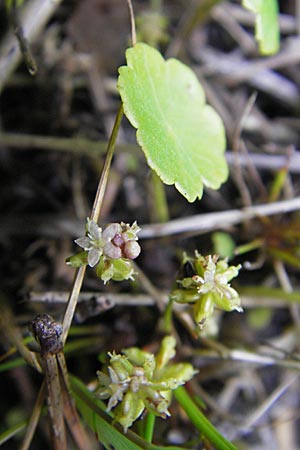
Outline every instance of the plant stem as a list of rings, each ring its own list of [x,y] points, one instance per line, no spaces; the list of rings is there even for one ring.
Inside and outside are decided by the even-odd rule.
[[[152,442],[153,434],[156,418],[155,414],[151,412],[148,412],[146,417],[145,422],[144,437],[146,441],[150,443]]]
[[[86,270],[86,266],[82,266],[76,271],[72,288],[68,301],[65,312],[63,320],[63,328],[62,341],[64,346],[70,328],[76,307],[78,298],[81,288]]]
[[[99,217],[102,204],[107,183],[110,167],[116,143],[117,136],[123,115],[123,109],[122,104],[119,108],[115,121],[111,135],[109,140],[108,145],[105,163],[103,169],[96,194],[92,211],[90,219],[96,222],[98,222]]]
[[[127,0],[131,24],[131,34],[132,46],[135,46],[137,41],[136,36],[135,20],[134,15],[133,7],[132,2],[131,0]]]
[[[152,169],[151,178],[151,192],[152,196],[151,209],[151,218],[153,222],[161,222],[163,223],[169,221],[169,216],[168,205],[166,196],[165,187],[163,183],[157,174]]]
[[[168,299],[167,307],[165,309],[163,319],[163,327],[164,331],[166,334],[170,334],[172,330],[173,320],[173,308],[174,304],[173,300]]]
[[[99,217],[102,204],[107,183],[111,162],[115,147],[118,132],[123,115],[123,108],[121,104],[118,111],[113,128],[108,144],[105,162],[98,186],[90,218],[93,222],[98,222]],[[82,285],[86,269],[86,266],[82,266],[77,270],[72,288],[66,308],[63,321],[62,343],[65,344],[66,339],[70,328],[76,307],[78,298]]]

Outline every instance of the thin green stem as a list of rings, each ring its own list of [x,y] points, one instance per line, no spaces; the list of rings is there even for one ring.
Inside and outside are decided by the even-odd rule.
[[[169,334],[171,333],[173,324],[173,301],[169,299],[169,300],[166,307],[164,312],[163,321],[164,333]]]
[[[167,200],[166,196],[165,187],[158,175],[152,170],[151,177],[151,192],[152,196],[151,207],[151,218],[153,222],[163,223],[169,221],[169,213]]]
[[[144,437],[147,442],[151,443],[152,441],[154,429],[156,418],[155,414],[151,412],[148,412],[146,417],[145,422]]]
[[[240,246],[236,248],[234,254],[237,255],[242,255],[249,252],[259,248],[262,248],[264,244],[264,240],[262,238],[258,238],[246,244]]]
[[[93,222],[98,222],[99,217],[102,204],[109,174],[110,167],[116,143],[117,136],[123,115],[123,107],[121,105],[118,111],[110,138],[108,144],[105,162],[98,186],[90,218]],[[65,343],[73,318],[84,277],[86,269],[86,266],[82,266],[76,272],[73,285],[66,308],[63,321],[63,327],[62,342]]]

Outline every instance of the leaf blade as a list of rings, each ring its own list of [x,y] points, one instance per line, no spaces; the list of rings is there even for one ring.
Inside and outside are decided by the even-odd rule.
[[[150,167],[155,170],[165,184],[174,184],[179,191],[183,195],[191,202],[202,196],[203,185],[216,189],[227,179],[228,173],[227,165],[223,154],[225,150],[225,133],[222,121],[213,108],[205,104],[205,94],[196,76],[191,69],[179,61],[174,59],[164,60],[158,51],[142,43],[126,50],[127,65],[119,68],[118,88],[123,102],[124,112],[131,123],[137,130],[137,140],[144,152]]]
[[[200,410],[189,395],[184,387],[180,386],[174,392],[175,397],[180,404],[183,408],[191,421],[195,426],[213,445],[217,450],[238,450],[238,448],[224,437],[219,432]]]

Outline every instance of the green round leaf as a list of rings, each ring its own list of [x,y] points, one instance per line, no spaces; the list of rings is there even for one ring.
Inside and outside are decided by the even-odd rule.
[[[205,94],[197,78],[191,69],[176,59],[170,59],[165,61],[158,51],[143,43],[139,43],[126,51],[127,66],[120,67],[119,71],[118,88],[123,102],[124,112],[131,123],[137,130],[137,139],[145,154],[149,165],[157,172],[163,182],[170,185],[174,183],[179,192],[191,202],[202,196],[203,185],[217,190],[228,177],[228,168],[224,157],[225,145],[225,133],[222,120],[213,108],[205,103]]]

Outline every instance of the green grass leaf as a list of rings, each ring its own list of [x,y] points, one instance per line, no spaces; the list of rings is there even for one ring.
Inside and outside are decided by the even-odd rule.
[[[256,17],[255,24],[255,35],[257,42],[258,40],[260,54],[269,55],[278,52],[280,44],[280,38],[278,18],[278,5],[277,0],[242,0],[243,6],[254,13]]]
[[[8,429],[5,430],[0,433],[0,446],[1,446],[12,438],[25,428],[27,424],[27,421],[24,420],[12,426]]]
[[[196,405],[191,398],[184,387],[180,386],[174,392],[175,397],[185,411],[191,421],[206,439],[210,441],[213,446],[218,450],[238,450],[238,448],[219,433],[213,425],[205,416]]]
[[[197,198],[201,198],[203,191],[203,185],[217,190],[228,177],[228,168],[224,157],[225,145],[225,133],[222,120],[213,108],[205,103],[205,94],[196,76],[191,69],[176,59],[164,60],[161,54],[153,48],[143,43],[138,43],[133,48],[129,48],[126,52],[127,65],[119,68],[118,88],[123,102],[124,112],[131,123],[137,130],[137,140],[145,153],[149,166],[154,169],[164,183],[170,185],[174,184],[180,193],[192,202]]]

